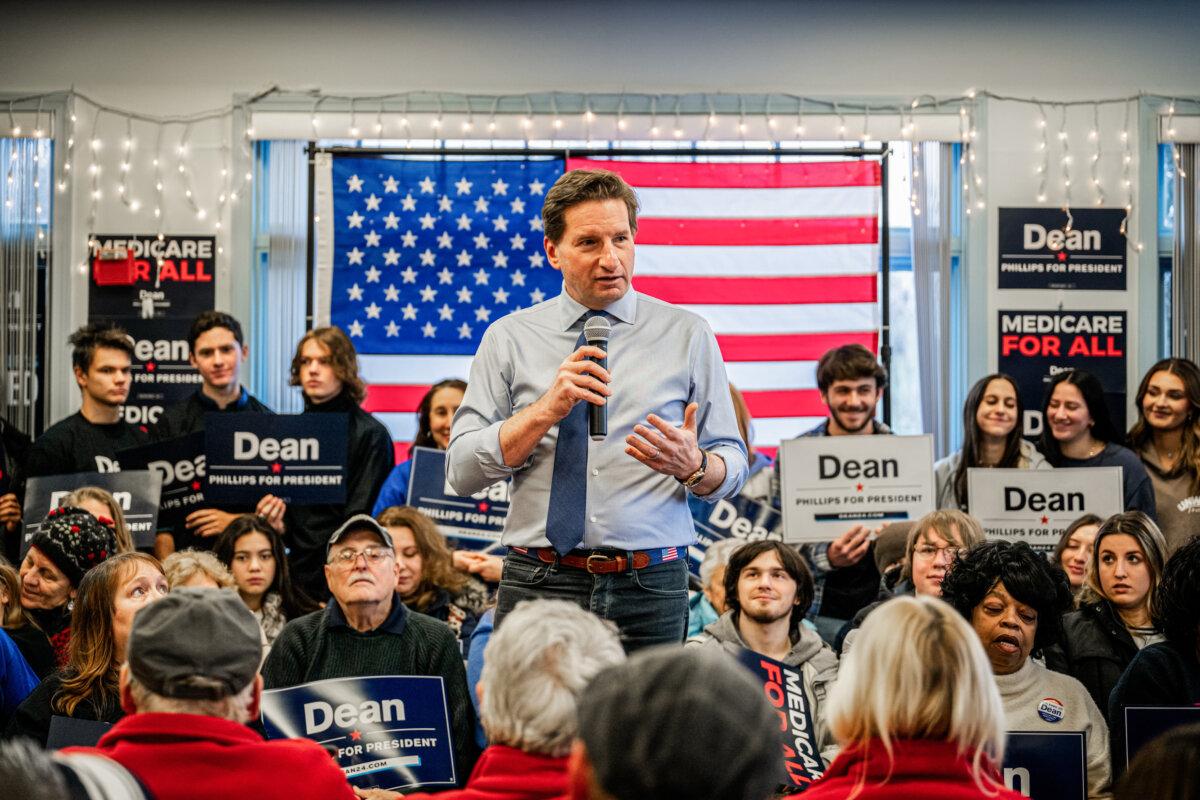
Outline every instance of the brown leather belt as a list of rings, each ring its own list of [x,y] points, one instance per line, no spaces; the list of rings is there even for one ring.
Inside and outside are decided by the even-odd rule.
[[[630,557],[632,561],[632,569],[637,570],[674,558],[662,558],[662,550],[646,551],[614,551],[610,552],[586,551],[573,551],[561,556],[551,547],[537,548],[509,547],[514,551],[534,557],[545,563],[551,564],[557,563],[567,567],[583,570],[591,574],[608,574],[624,572],[630,568]],[[656,561],[655,555],[660,556]]]

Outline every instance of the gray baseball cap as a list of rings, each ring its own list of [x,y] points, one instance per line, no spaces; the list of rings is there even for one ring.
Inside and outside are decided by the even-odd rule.
[[[785,780],[778,720],[750,672],[723,651],[694,647],[665,646],[639,651],[625,662],[600,672],[579,698],[579,733],[600,786],[617,800],[761,800]]]
[[[143,607],[135,616],[127,648],[129,667],[137,681],[155,693],[167,697],[190,699],[218,699],[238,693],[255,679],[262,656],[262,635],[259,623],[234,591],[179,587],[160,600]]]
[[[327,544],[327,558],[333,546],[348,534],[360,531],[366,531],[378,535],[387,547],[394,548],[394,544],[391,536],[387,529],[371,516],[365,513],[361,513],[348,518],[330,537]]]

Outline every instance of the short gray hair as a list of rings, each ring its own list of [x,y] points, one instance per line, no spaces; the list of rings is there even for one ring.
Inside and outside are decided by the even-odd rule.
[[[604,668],[624,661],[625,655],[615,627],[570,602],[559,600],[534,600],[520,603],[505,619],[486,647],[481,678],[483,689],[480,711],[482,724],[491,744],[507,745],[531,753],[559,757],[567,755],[577,731],[577,700],[593,677]]]
[[[188,714],[216,717],[244,724],[251,721],[250,706],[256,681],[252,681],[238,693],[215,699],[197,699],[168,697],[158,694],[141,684],[127,667],[129,688],[138,713],[165,713]],[[225,684],[197,675],[189,678],[189,683],[197,685],[210,685],[215,689],[225,690]]]
[[[707,588],[717,570],[728,565],[731,556],[739,548],[748,542],[742,538],[728,538],[716,542],[708,547],[700,564],[700,580],[703,587]]]

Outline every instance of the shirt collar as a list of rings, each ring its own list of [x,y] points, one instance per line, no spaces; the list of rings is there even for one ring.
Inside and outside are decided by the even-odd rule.
[[[561,329],[565,331],[570,330],[581,318],[587,314],[595,312],[579,303],[569,296],[564,286],[559,296],[560,322]],[[622,297],[603,309],[616,320],[628,324],[634,324],[636,319],[637,299],[637,294],[631,287]]]
[[[197,389],[196,396],[199,403],[206,411],[242,410],[248,405],[249,399],[249,395],[244,387],[239,387],[239,394],[238,398],[223,409],[213,400],[203,393],[202,389]]]
[[[388,616],[382,624],[368,633],[372,634],[381,632],[399,635],[403,633],[407,621],[408,611],[398,593],[393,593],[392,607]],[[354,630],[349,624],[339,603],[334,599],[326,606],[325,617],[326,628],[343,627]]]

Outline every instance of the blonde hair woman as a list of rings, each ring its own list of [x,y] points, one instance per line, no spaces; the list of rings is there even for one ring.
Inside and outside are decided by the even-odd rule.
[[[228,568],[211,552],[188,549],[170,554],[163,562],[163,569],[171,589],[186,587],[223,589],[236,589],[236,582]]]
[[[885,800],[923,796],[958,799],[1016,800],[1020,795],[1004,788],[998,770],[1005,744],[1004,713],[988,660],[973,630],[952,607],[934,597],[898,597],[880,606],[862,625],[853,652],[844,659],[829,701],[829,724],[842,749],[821,780],[806,792],[806,800]]]

